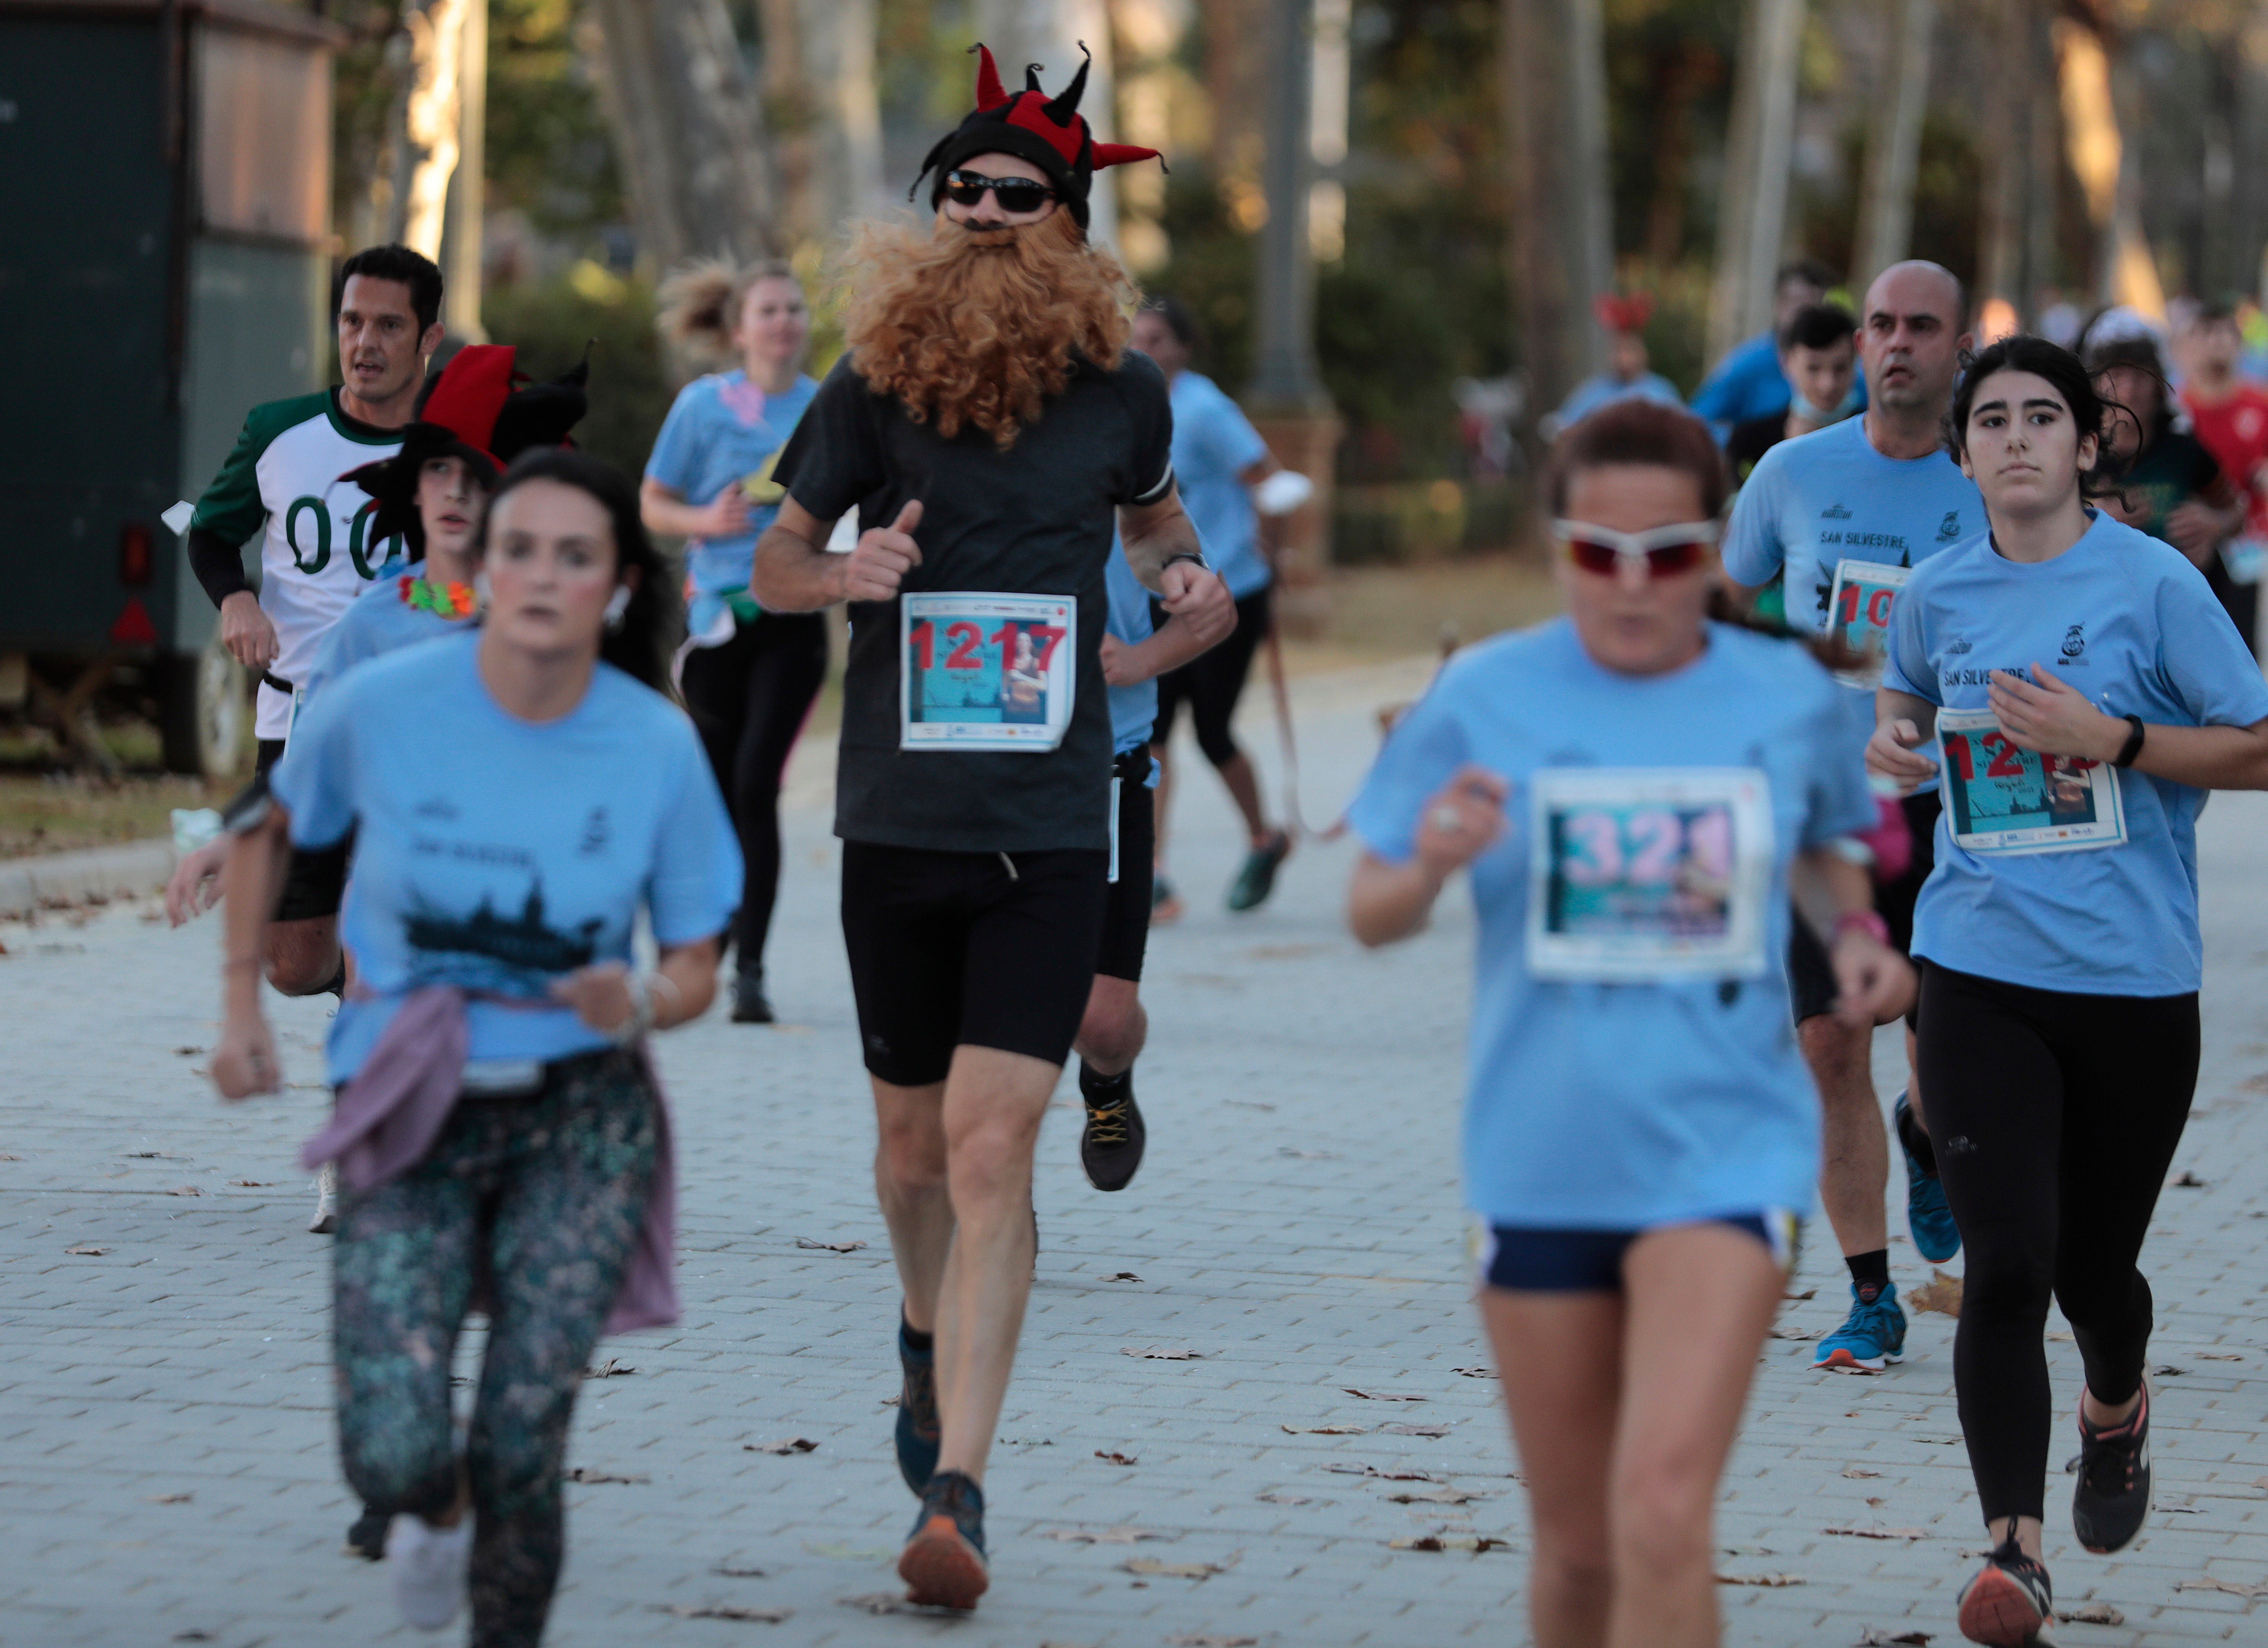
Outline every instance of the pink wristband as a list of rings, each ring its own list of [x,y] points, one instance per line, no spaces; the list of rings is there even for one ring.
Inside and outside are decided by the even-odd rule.
[[[1878,943],[1888,948],[1891,941],[1889,931],[1884,918],[1874,909],[1845,911],[1836,919],[1830,937],[1837,940],[1848,931],[1857,930],[1866,931]]]

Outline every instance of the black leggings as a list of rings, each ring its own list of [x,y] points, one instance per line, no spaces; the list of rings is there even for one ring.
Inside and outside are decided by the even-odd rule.
[[[2153,1321],[2152,1291],[2136,1265],[2158,1196],[2185,1125],[2198,1075],[2200,1043],[2198,997],[2131,997],[2054,992],[1993,981],[1925,962],[1920,993],[1918,1065],[1934,1154],[1966,1250],[1963,1296],[1954,1350],[1958,1409],[1985,1520],[2042,1513],[2053,1410],[2043,1337],[2051,1293],[2072,1327],[2091,1393],[2104,1404],[2122,1404],[2139,1389]]]
[[[1182,701],[1189,703],[1197,743],[1209,761],[1218,769],[1241,754],[1230,727],[1254,658],[1270,624],[1271,585],[1237,600],[1238,627],[1228,638],[1189,663],[1158,678],[1158,706],[1152,737],[1154,747],[1162,751],[1170,741]],[[1168,615],[1153,602],[1153,623],[1161,628]]]
[[[784,765],[826,675],[828,651],[824,621],[818,614],[765,614],[741,624],[732,639],[720,646],[696,650],[686,658],[682,672],[682,691],[739,835],[744,863],[744,890],[732,931],[741,974],[760,973],[780,875],[779,794]]]

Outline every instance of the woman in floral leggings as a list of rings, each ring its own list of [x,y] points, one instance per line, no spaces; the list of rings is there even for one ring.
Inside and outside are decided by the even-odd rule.
[[[720,936],[740,895],[741,864],[731,825],[691,723],[664,694],[662,631],[672,586],[644,533],[628,482],[585,453],[554,450],[524,457],[502,479],[484,526],[489,602],[479,629],[360,664],[314,702],[270,780],[274,806],[236,840],[230,885],[271,894],[228,901],[225,1026],[212,1071],[226,1098],[276,1089],[278,1064],[258,994],[261,932],[286,850],[357,837],[341,929],[357,977],[334,1023],[327,1054],[339,1102],[302,1160],[336,1162],[342,1188],[335,1260],[335,1344],[342,1457],[350,1483],[390,1520],[386,1549],[403,1618],[429,1630],[449,1623],[469,1593],[475,1648],[529,1648],[540,1640],[563,1557],[561,1469],[578,1378],[601,1333],[674,1321],[674,1184],[667,1115],[643,1048],[645,1034],[696,1018],[712,1000]],[[460,1458],[453,1436],[450,1374],[459,1329],[472,1309],[487,1313],[489,1339]],[[655,971],[630,973],[631,933],[643,905],[660,950]]]

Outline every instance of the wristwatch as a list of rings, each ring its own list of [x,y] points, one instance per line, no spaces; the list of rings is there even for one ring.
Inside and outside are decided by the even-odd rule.
[[[2121,749],[2112,761],[2113,767],[2123,769],[2130,768],[2143,748],[2146,732],[2146,725],[2139,715],[2130,713],[2123,718],[2130,724],[2131,731]]]
[[[1160,568],[1160,574],[1167,568],[1180,563],[1191,563],[1202,570],[1210,573],[1214,570],[1202,552],[1183,551],[1176,553],[1167,557]]]

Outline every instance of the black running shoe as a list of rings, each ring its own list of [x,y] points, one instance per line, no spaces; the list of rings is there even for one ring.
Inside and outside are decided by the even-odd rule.
[[[348,1532],[342,1553],[375,1562],[384,1560],[390,1516],[365,1505]]]
[[[2042,1640],[2041,1633],[2052,1616],[2051,1587],[2044,1565],[2025,1556],[2013,1538],[1992,1551],[1984,1567],[1968,1582],[1960,1594],[1958,1622],[1964,1636],[1972,1642],[1995,1648],[2025,1648]]]
[[[1226,908],[1233,912],[1248,911],[1263,904],[1271,894],[1278,870],[1292,850],[1292,843],[1288,833],[1278,828],[1263,846],[1251,849],[1226,898]]]
[[[735,1023],[770,1024],[776,1022],[776,1016],[765,993],[763,974],[760,969],[753,973],[743,972],[736,975],[733,990],[731,1019]]]
[[[909,1586],[909,1601],[917,1605],[971,1611],[990,1584],[983,1528],[983,1497],[980,1487],[962,1472],[944,1470],[932,1476],[898,1564],[898,1573]]]
[[[2083,1405],[2079,1422],[2081,1446],[2073,1505],[2073,1529],[2084,1548],[2095,1554],[2108,1554],[2125,1548],[2141,1527],[2150,1505],[2152,1481],[2148,1446],[2150,1395],[2146,1383],[2136,1412],[2127,1423],[2110,1431],[2097,1431],[2085,1419]]]
[[[895,1421],[895,1449],[902,1476],[910,1490],[918,1496],[925,1491],[934,1472],[941,1442],[941,1424],[935,1382],[934,1348],[917,1352],[909,1345],[902,1320],[898,1343],[902,1372],[902,1392]]]
[[[1128,1186],[1141,1165],[1146,1143],[1146,1128],[1134,1094],[1130,1068],[1115,1079],[1091,1075],[1083,1060],[1079,1081],[1086,1115],[1079,1145],[1080,1162],[1092,1186],[1101,1192],[1116,1192]]]

